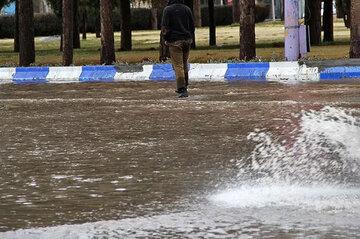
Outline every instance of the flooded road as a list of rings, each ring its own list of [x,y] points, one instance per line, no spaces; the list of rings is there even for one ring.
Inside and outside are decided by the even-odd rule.
[[[310,84],[304,85],[199,83],[191,85],[189,99],[176,99],[173,83],[130,83],[0,86],[0,238],[243,238],[355,238],[360,236],[360,84]]]

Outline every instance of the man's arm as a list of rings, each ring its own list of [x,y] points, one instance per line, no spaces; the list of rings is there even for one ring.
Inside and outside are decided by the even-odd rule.
[[[165,8],[163,12],[162,20],[161,25],[161,32],[163,35],[163,37],[164,35],[165,37],[169,30],[169,18],[167,8]]]
[[[193,39],[194,38],[195,32],[195,24],[194,17],[191,10],[189,8],[189,23],[190,31],[192,35]]]

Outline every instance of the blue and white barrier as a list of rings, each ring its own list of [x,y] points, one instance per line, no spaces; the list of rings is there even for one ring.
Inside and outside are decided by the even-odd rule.
[[[310,67],[305,64],[301,64],[297,62],[248,62],[250,63],[189,64],[189,77],[192,82],[208,81],[213,82],[238,81],[277,82],[287,83],[290,82],[307,82],[330,81],[337,81],[345,79],[360,79],[360,66],[341,66],[324,68],[314,67]],[[11,83],[18,84],[61,83],[90,82],[112,82],[135,81],[170,81],[175,80],[175,74],[172,68],[171,64],[155,64],[153,65],[144,65],[141,70],[133,71],[122,70],[114,66],[86,66],[64,67],[30,67],[0,68],[0,84],[7,84]]]

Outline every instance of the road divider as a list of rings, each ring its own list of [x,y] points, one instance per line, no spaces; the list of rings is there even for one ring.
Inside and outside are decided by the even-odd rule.
[[[207,81],[212,82],[241,81],[272,82],[290,83],[303,82],[336,81],[348,79],[360,79],[360,66],[339,66],[317,67],[312,63],[310,67],[306,63],[294,62],[249,62],[245,63],[227,63],[189,64],[189,73],[190,81],[195,82]],[[171,64],[156,64],[133,67],[129,64],[127,67],[113,66],[83,66],[61,67],[30,67],[0,68],[0,84],[32,84],[55,83],[97,82],[149,81],[175,81],[175,74]]]

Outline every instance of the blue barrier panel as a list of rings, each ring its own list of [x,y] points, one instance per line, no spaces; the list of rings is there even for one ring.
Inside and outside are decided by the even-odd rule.
[[[116,73],[116,69],[115,66],[83,66],[82,68],[82,72],[79,78],[80,82],[113,82]]]
[[[358,66],[340,66],[338,67],[333,67],[324,69],[320,74],[320,80],[324,81],[339,80],[343,79],[360,78],[360,67]]]
[[[49,67],[16,67],[16,71],[12,81],[16,84],[34,84],[47,83],[47,82],[46,78],[49,72]]]
[[[171,64],[156,64],[154,65],[153,66],[153,70],[149,78],[151,80],[157,81],[168,80],[175,80],[175,73],[173,69]]]
[[[269,72],[270,64],[267,62],[262,63],[258,62],[254,62],[256,63],[232,63],[228,64],[228,68],[226,73],[225,75],[225,79],[230,80],[240,80],[259,81],[266,81],[266,77],[268,70]]]

